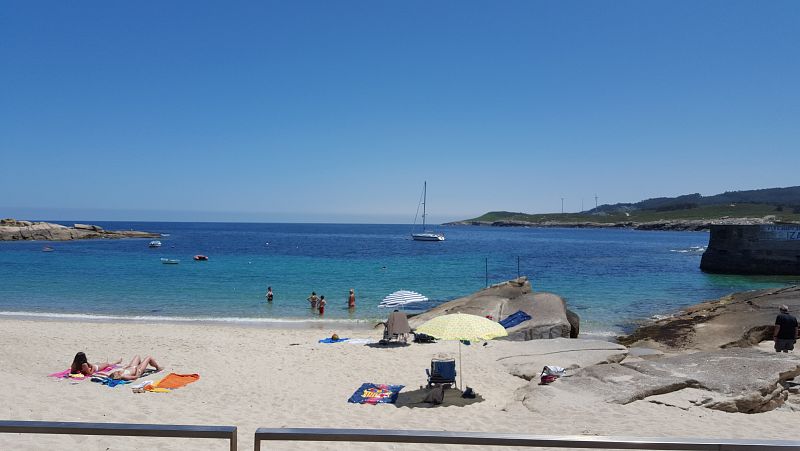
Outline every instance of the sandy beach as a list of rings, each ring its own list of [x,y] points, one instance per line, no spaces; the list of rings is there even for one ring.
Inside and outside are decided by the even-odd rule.
[[[486,400],[466,407],[400,407],[392,405],[356,405],[346,400],[362,382],[402,384],[411,392],[425,383],[425,370],[433,356],[458,353],[455,341],[390,348],[378,348],[363,344],[318,344],[333,331],[305,328],[281,329],[199,324],[159,324],[78,322],[7,319],[0,321],[3,356],[0,374],[6,385],[0,396],[2,419],[26,420],[238,425],[240,449],[252,449],[252,433],[259,427],[393,428],[431,430],[507,432],[555,435],[599,435],[797,439],[796,413],[780,410],[754,415],[725,413],[697,407],[686,410],[639,401],[627,405],[589,404],[571,411],[552,412],[549,416],[529,411],[515,396],[515,391],[529,382],[509,374],[496,360],[506,347],[521,344],[494,340],[486,345],[462,346],[464,382]],[[46,375],[66,368],[77,350],[84,350],[92,361],[108,358],[128,359],[135,354],[153,354],[169,372],[201,374],[200,381],[167,394],[153,393],[136,394],[126,386],[110,388],[88,381],[74,383],[50,379]],[[225,443],[215,440],[58,436],[1,434],[0,449],[50,449],[79,446],[83,449],[124,450],[145,446],[160,449],[225,449]],[[278,449],[343,449],[344,445],[316,443],[293,445],[281,443]],[[343,337],[378,339],[380,331],[334,331]],[[391,445],[352,445],[347,449],[397,449]]]

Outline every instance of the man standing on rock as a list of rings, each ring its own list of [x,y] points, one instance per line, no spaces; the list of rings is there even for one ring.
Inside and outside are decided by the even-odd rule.
[[[774,331],[775,352],[787,352],[794,349],[794,345],[800,333],[797,320],[793,315],[789,314],[787,305],[779,306],[780,314],[776,317]]]

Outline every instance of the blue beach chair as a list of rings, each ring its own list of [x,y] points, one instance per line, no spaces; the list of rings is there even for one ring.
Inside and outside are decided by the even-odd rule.
[[[431,359],[431,369],[426,371],[428,378],[427,388],[439,385],[443,385],[449,388],[455,385],[456,381],[456,368],[455,359]]]

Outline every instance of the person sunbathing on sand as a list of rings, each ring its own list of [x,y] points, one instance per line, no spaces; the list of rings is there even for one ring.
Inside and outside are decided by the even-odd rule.
[[[110,379],[123,380],[135,380],[142,376],[146,369],[150,366],[154,367],[157,373],[163,369],[163,367],[159,366],[153,358],[149,356],[142,360],[137,354],[128,365],[121,369],[113,371],[109,375]]]
[[[100,362],[93,364],[89,363],[85,353],[83,352],[78,352],[75,356],[71,365],[70,370],[70,374],[82,374],[86,376],[89,376],[112,365],[121,363],[122,359],[120,359],[115,362]]]

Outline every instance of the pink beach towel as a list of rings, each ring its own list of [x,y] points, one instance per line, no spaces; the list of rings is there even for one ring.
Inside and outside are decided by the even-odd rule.
[[[48,377],[52,377],[54,378],[61,379],[84,380],[90,378],[80,373],[76,374],[71,374],[71,369],[66,369],[66,370],[48,375]],[[116,368],[116,365],[110,365],[106,367],[99,370],[98,372],[108,372]]]

